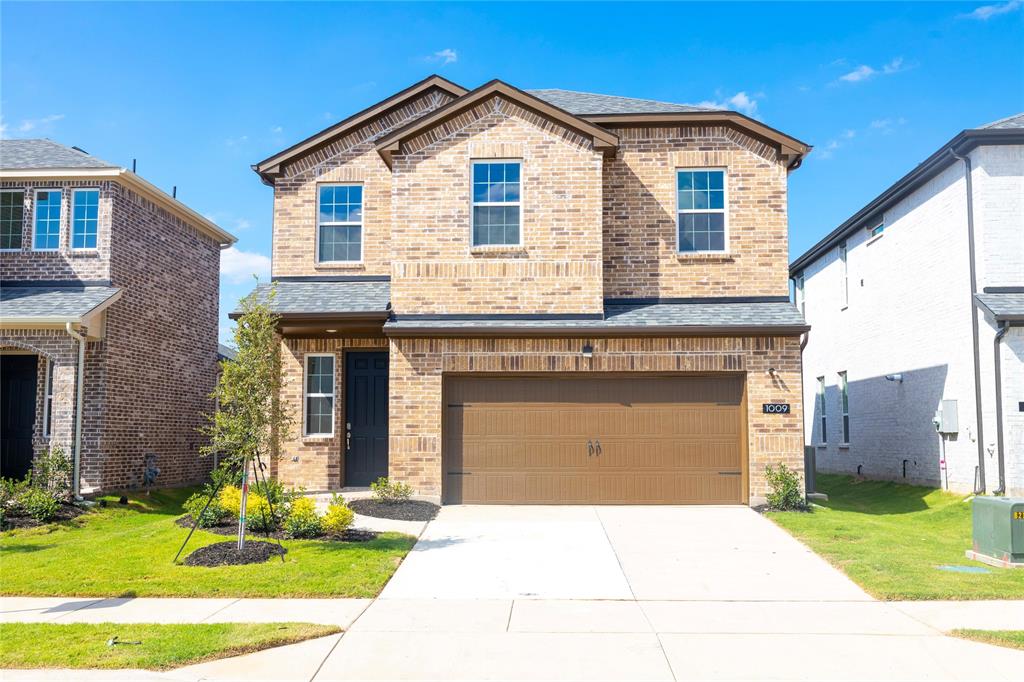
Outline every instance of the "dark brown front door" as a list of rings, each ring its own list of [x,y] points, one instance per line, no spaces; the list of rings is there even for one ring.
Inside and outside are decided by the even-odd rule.
[[[22,479],[30,471],[33,454],[32,440],[36,414],[37,382],[37,355],[0,355],[0,477]]]
[[[345,486],[367,486],[379,478],[388,475],[388,352],[347,352],[346,357],[345,401],[346,409]]]
[[[594,375],[565,377],[456,377],[446,380],[444,445],[445,501],[452,503],[615,504],[683,504],[742,503],[746,501],[743,396],[742,376],[632,377]]]

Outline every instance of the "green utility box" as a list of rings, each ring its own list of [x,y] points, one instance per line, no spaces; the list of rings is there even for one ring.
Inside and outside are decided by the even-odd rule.
[[[973,549],[967,553],[969,557],[992,565],[1004,567],[1024,567],[1024,498],[988,497],[978,496],[973,499],[972,505],[973,527]]]

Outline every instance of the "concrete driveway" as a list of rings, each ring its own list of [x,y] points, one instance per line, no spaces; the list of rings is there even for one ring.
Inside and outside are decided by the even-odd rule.
[[[428,528],[380,597],[355,621],[319,667],[314,680],[942,680],[1015,679],[1024,666],[1024,653],[951,638],[888,605],[872,600],[843,575],[769,521],[744,507],[445,507]]]

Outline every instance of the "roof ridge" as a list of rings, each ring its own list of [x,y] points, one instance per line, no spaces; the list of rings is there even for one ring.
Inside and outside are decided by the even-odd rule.
[[[726,111],[723,109],[717,109],[700,105],[681,102],[673,102],[662,100],[643,97],[630,97],[630,96],[575,90],[560,88],[533,88],[525,91],[529,93],[542,92],[557,92],[613,98],[625,100],[640,101],[661,104],[669,104],[675,106],[684,106],[704,109],[708,111]]]
[[[1016,119],[1024,117],[1024,112],[1018,112],[1018,113],[981,125],[976,129],[987,129],[995,127],[999,125],[1010,121]]]

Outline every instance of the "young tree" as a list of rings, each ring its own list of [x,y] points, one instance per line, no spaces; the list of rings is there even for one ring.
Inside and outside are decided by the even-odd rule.
[[[242,499],[239,517],[238,549],[243,549],[245,540],[245,519],[249,472],[255,461],[270,458],[280,451],[280,444],[288,438],[294,420],[279,399],[281,384],[281,363],[280,342],[276,334],[277,317],[269,307],[277,292],[272,288],[264,300],[259,300],[255,291],[240,302],[242,314],[236,322],[234,337],[237,353],[236,358],[222,361],[222,371],[213,395],[218,403],[218,411],[208,416],[209,422],[202,430],[209,438],[209,443],[200,449],[204,455],[219,453],[225,467],[242,472]]]

